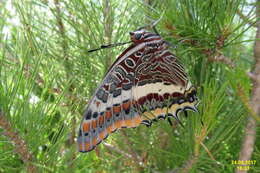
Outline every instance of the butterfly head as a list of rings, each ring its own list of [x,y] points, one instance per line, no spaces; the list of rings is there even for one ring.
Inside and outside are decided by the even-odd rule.
[[[138,44],[144,42],[150,42],[154,40],[162,40],[162,38],[157,34],[147,31],[142,29],[143,30],[139,30],[128,33],[130,34],[131,41],[135,44]]]

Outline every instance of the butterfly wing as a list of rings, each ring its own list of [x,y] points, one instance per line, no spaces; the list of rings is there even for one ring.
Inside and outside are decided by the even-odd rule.
[[[196,89],[193,87],[188,79],[183,67],[178,61],[175,55],[174,55],[167,49],[161,51],[156,49],[152,49],[139,59],[135,73],[136,80],[137,80],[134,91],[134,97],[137,104],[137,111],[142,118],[142,123],[147,125],[151,125],[153,119],[164,118],[167,116],[174,116],[178,121],[178,112],[184,110],[188,109],[196,111],[196,105],[198,102],[196,95]]]
[[[132,45],[122,53],[117,59],[109,70],[101,84],[97,89],[93,97],[90,101],[87,107],[82,120],[77,141],[79,147],[79,151],[84,152],[90,151],[111,133],[122,127],[135,127],[139,125],[142,119],[134,109],[134,100],[133,96],[134,88],[134,73],[137,61],[139,57],[135,53],[137,48],[136,45]]]
[[[79,151],[84,152],[90,151],[110,134],[118,129],[126,127],[135,127],[142,123],[147,125],[151,125],[153,119],[163,118],[167,115],[172,115],[177,117],[177,113],[181,110],[189,109],[193,109],[197,101],[195,88],[192,87],[183,68],[172,53],[162,45],[158,47],[158,44],[151,41],[154,44],[141,43],[132,45],[119,56],[106,75],[103,81],[96,91],[89,103],[84,114],[84,117],[81,123],[78,138]],[[161,42],[161,39],[154,42]]]

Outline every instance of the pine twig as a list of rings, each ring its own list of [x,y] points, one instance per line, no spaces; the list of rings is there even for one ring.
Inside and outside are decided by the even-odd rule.
[[[203,144],[203,140],[205,139],[207,132],[208,127],[205,125],[201,130],[199,133],[195,133],[195,141],[194,150],[194,154],[191,155],[189,160],[187,160],[180,170],[180,171],[177,172],[184,173],[188,173],[193,166],[198,161],[200,154],[200,146],[204,147],[204,148],[206,151],[210,156],[213,160],[215,160],[213,156],[209,151],[205,145]]]
[[[198,156],[194,155],[192,155],[189,160],[187,160],[184,166],[183,167],[183,168],[180,173],[189,173],[189,172],[192,167],[198,160]]]
[[[142,159],[141,158],[132,148],[133,145],[132,142],[130,142],[126,133],[123,129],[121,132],[124,137],[124,140],[127,145],[128,145],[129,151],[131,154],[136,163],[141,162]]]
[[[235,65],[231,59],[226,57],[222,54],[220,54],[218,55],[210,56],[208,59],[208,61],[213,62],[219,62],[223,63],[227,65],[231,68],[234,68],[235,66]]]
[[[124,141],[128,147],[129,154],[133,157],[132,158],[134,161],[139,167],[138,168],[140,172],[143,167],[143,165],[142,158],[133,150],[132,146],[133,146],[132,142],[130,142],[127,135],[124,130],[121,130],[121,133],[124,138]]]
[[[4,129],[3,135],[5,136],[14,144],[15,148],[15,152],[20,156],[22,160],[27,166],[27,170],[29,173],[33,173],[37,172],[37,171],[36,167],[32,164],[33,158],[33,156],[29,151],[28,147],[25,142],[19,135],[18,133],[13,130],[10,123],[5,117],[4,113],[0,111],[0,126],[3,130]]]
[[[246,16],[239,10],[237,10],[237,15],[245,22],[254,27],[257,27],[256,23],[251,21],[250,20],[247,16]]]
[[[54,0],[55,7],[56,9],[55,13],[54,13],[56,18],[57,24],[59,31],[60,36],[61,35],[62,43],[63,55],[64,53],[65,60],[68,60],[67,52],[68,46],[66,39],[66,31],[62,20],[62,16],[60,8],[60,4],[59,0]],[[66,61],[64,62],[66,63]]]
[[[71,75],[72,65],[69,60],[69,56],[68,51],[69,47],[68,45],[66,33],[66,29],[62,19],[62,15],[61,8],[60,0],[54,0],[55,10],[55,12],[53,9],[53,14],[55,14],[57,24],[58,28],[58,31],[61,37],[61,45],[63,53],[64,61],[64,65],[67,79],[70,80],[74,77]],[[74,141],[76,134],[75,135],[76,123],[76,119],[74,116],[71,121],[71,125],[70,136],[68,140],[68,142],[70,146],[74,144],[76,142]],[[69,96],[67,96],[72,98],[68,100],[68,105],[73,105],[70,103],[73,103],[77,97],[74,96],[73,93],[75,89],[75,84],[72,82],[69,87]],[[73,160],[76,158],[76,154],[74,150],[72,150],[71,158],[70,159],[69,164],[69,168],[73,170],[74,164]],[[72,114],[74,111],[75,110],[71,110]]]
[[[111,14],[111,2],[108,0],[103,0],[103,5],[104,11],[103,9],[104,23],[104,39],[106,43],[111,44],[112,37],[113,25],[113,16]],[[110,55],[111,54],[111,50],[108,50],[108,56],[105,57],[105,67],[107,71],[112,63],[112,59]]]
[[[213,155],[209,150],[206,145],[202,142],[200,142],[201,145],[205,150],[208,154],[212,160],[216,161],[216,160]]]
[[[132,155],[127,153],[122,150],[121,150],[118,148],[117,148],[114,146],[110,144],[103,142],[103,145],[108,149],[112,151],[114,151],[122,155],[127,158],[132,159],[133,159],[133,156]]]
[[[253,109],[251,105],[250,106],[250,101],[246,95],[243,88],[240,86],[238,86],[238,95],[240,98],[242,102],[247,110],[247,111],[251,117],[260,122],[260,118],[257,114]]]

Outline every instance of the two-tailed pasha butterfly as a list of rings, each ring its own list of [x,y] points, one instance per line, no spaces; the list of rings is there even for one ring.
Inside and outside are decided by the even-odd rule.
[[[192,85],[187,76],[182,65],[178,61],[175,55],[170,52],[169,48],[169,43],[162,39],[159,34],[149,32],[143,29],[132,32],[130,32],[131,44],[115,61],[108,71],[100,86],[96,90],[92,98],[87,105],[80,127],[77,141],[80,152],[88,152],[92,150],[110,134],[121,128],[125,128],[136,127],[142,124],[150,126],[154,120],[173,116],[178,122],[178,112],[189,110],[197,111],[196,105],[198,104],[198,100],[196,96],[196,89]]]

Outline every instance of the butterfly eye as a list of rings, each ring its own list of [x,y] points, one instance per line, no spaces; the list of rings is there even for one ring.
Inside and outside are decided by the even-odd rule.
[[[135,33],[135,38],[136,40],[140,40],[142,36],[142,34],[141,33],[137,33],[136,35]]]

